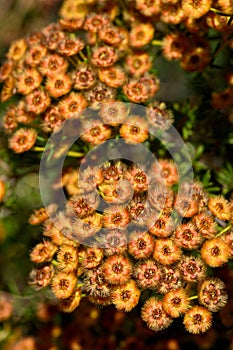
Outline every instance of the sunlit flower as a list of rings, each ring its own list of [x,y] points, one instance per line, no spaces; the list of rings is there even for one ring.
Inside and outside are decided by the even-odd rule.
[[[195,334],[205,333],[211,326],[212,324],[212,313],[205,308],[206,307],[195,305],[187,311],[184,317],[183,323],[188,332]]]
[[[13,150],[16,153],[22,153],[27,151],[31,149],[35,143],[36,141],[37,133],[35,129],[30,129],[20,128],[9,138],[8,142],[9,148]]]
[[[161,301],[155,297],[149,297],[151,298],[147,299],[142,308],[141,312],[141,316],[144,322],[146,322],[147,326],[151,329],[155,331],[158,331],[166,328],[170,326],[173,320],[165,311],[163,307],[162,301]]]
[[[138,289],[135,281],[131,279],[131,280],[127,281],[124,285],[116,287],[111,294],[112,303],[113,303],[118,310],[122,310],[126,312],[130,311],[138,304],[140,296],[140,290]]]

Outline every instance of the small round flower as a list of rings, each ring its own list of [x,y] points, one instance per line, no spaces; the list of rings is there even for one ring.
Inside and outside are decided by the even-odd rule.
[[[81,267],[85,268],[86,269],[92,269],[96,267],[101,263],[104,256],[104,254],[103,249],[99,248],[91,247],[84,247],[83,249],[79,251],[79,259]]]
[[[25,62],[31,67],[38,67],[38,66],[43,58],[48,54],[48,52],[47,47],[40,43],[39,43],[32,45],[27,51],[25,57]]]
[[[149,257],[152,255],[154,247],[154,239],[149,233],[145,233],[138,231],[137,232],[133,232],[130,237],[130,241],[128,244],[128,252],[136,259],[144,259]]]
[[[205,212],[201,212],[193,216],[192,220],[203,238],[209,239],[214,237],[217,231],[217,224],[213,217],[209,213]]]
[[[125,142],[130,144],[141,143],[148,139],[149,135],[147,122],[142,118],[140,116],[134,115],[136,116],[131,116],[128,118],[126,123],[121,125],[119,132],[121,137],[124,138]]]
[[[143,289],[156,289],[161,278],[161,270],[157,263],[156,263],[154,259],[150,258],[152,259],[147,259],[140,262],[135,266],[133,274],[136,280],[138,286]]]
[[[221,220],[230,220],[231,216],[231,206],[229,202],[221,195],[217,195],[210,197],[210,198],[208,202],[208,207],[212,214]]]
[[[113,65],[119,59],[119,55],[117,53],[116,49],[113,47],[105,45],[99,47],[95,47],[93,50],[91,61],[94,66],[101,67],[109,67]]]
[[[85,91],[85,96],[93,109],[99,109],[101,104],[106,102],[110,102],[114,100],[116,94],[116,90],[115,89],[108,86],[99,81],[92,89],[86,92]]]
[[[163,7],[161,13],[160,18],[163,22],[174,25],[181,23],[185,20],[186,16],[186,15],[181,6],[181,2],[180,1],[176,3],[171,3],[163,4]]]
[[[82,294],[82,293],[81,289],[77,288],[76,289],[73,294],[69,297],[68,298],[59,300],[58,307],[60,311],[65,312],[71,313],[72,312],[79,306],[81,300]]]
[[[150,98],[154,97],[155,93],[159,90],[160,86],[160,81],[158,77],[154,74],[149,74],[148,72],[141,76],[138,82],[142,84],[146,87],[148,95],[148,98]]]
[[[13,60],[9,59],[2,63],[2,65],[0,67],[0,82],[2,82],[7,79],[9,75],[11,75],[12,72],[14,67],[14,63]]]
[[[182,195],[177,195],[175,199],[174,207],[177,211],[182,217],[189,218],[193,216],[198,213],[199,208],[198,206],[198,202],[191,197],[186,194],[180,194]]]
[[[100,30],[110,22],[110,18],[105,14],[102,14],[92,13],[88,15],[83,26],[84,29],[91,32],[95,32],[95,33]]]
[[[66,273],[70,273],[76,270],[78,265],[78,253],[76,248],[72,246],[68,245],[63,245],[59,247],[57,254],[57,259],[58,263],[57,267],[60,271],[61,270]]]
[[[222,235],[223,240],[227,243],[230,249],[230,253],[231,252],[230,258],[233,258],[233,232],[232,229],[229,233],[228,231],[223,237]]]
[[[84,22],[84,18],[80,17],[78,18],[64,18],[59,19],[59,24],[61,25],[62,29],[68,32],[74,32],[82,28],[82,26]]]
[[[74,196],[71,197],[67,202],[67,209],[69,213],[79,217],[82,218],[88,215],[93,214],[97,207],[98,207],[99,201],[97,194],[95,192],[91,192],[81,195],[83,194],[78,194]]]
[[[52,265],[48,265],[41,267],[32,269],[32,270],[29,275],[29,285],[33,287],[35,290],[39,290],[43,288],[48,286],[54,274],[54,269]]]
[[[8,110],[6,114],[4,115],[3,120],[3,124],[5,133],[10,134],[16,129],[18,125],[17,120],[17,109],[14,107],[12,107],[12,108]]]
[[[134,25],[131,29],[129,35],[129,40],[130,46],[134,47],[135,48],[140,48],[146,45],[153,39],[154,35],[154,28],[152,24],[148,22],[149,23],[139,23]]]
[[[187,40],[186,36],[182,33],[178,32],[174,33],[170,33],[164,36],[162,44],[163,44],[163,54],[165,58],[169,61],[181,59],[185,53],[185,52],[187,45]]]
[[[114,254],[122,254],[126,252],[127,246],[127,241],[126,230],[114,229],[113,230],[109,230],[106,232],[100,237],[98,237],[98,244],[104,248],[105,250],[105,255],[108,256]]]
[[[149,17],[160,14],[161,9],[161,0],[149,0],[151,1],[145,0],[136,0],[136,8],[145,16]]]
[[[128,115],[128,109],[125,103],[121,102],[114,102],[101,103],[100,108],[99,114],[103,120],[104,123],[109,125],[116,126],[123,123]]]
[[[70,297],[73,293],[75,289],[77,282],[77,277],[72,273],[68,274],[64,272],[63,272],[58,271],[54,276],[51,283],[51,287],[53,292],[57,299],[66,299]]]
[[[197,305],[195,305],[186,312],[183,322],[185,327],[187,331],[193,334],[197,334],[204,333],[211,327],[212,323],[212,315],[210,311],[208,311],[205,307]]]
[[[4,80],[3,85],[1,91],[1,102],[4,102],[8,100],[12,97],[15,92],[15,80],[13,76],[14,75],[10,75]]]
[[[162,300],[163,307],[169,316],[176,318],[185,313],[188,309],[190,304],[188,296],[183,288],[178,288],[180,289],[173,290],[165,294]]]
[[[104,183],[98,186],[98,190],[101,196],[106,202],[116,204],[120,204],[125,203],[125,202],[130,200],[133,196],[133,190],[132,186],[126,179],[122,179],[122,180],[114,182],[108,183]]]
[[[157,168],[157,166],[152,168],[149,174],[149,175],[154,182],[152,182],[151,186],[149,187],[148,194],[150,204],[158,211],[160,211],[160,216],[163,211],[164,215],[168,214],[168,215],[173,211],[174,195],[172,189],[165,186],[164,181],[161,177],[160,174],[155,172]]]
[[[54,255],[57,250],[57,246],[50,241],[46,240],[45,239],[43,243],[38,243],[33,249],[30,254],[30,258],[32,262],[37,263],[47,262],[51,261]]]
[[[88,215],[83,218],[82,219],[78,218],[73,221],[72,229],[64,235],[69,238],[77,242],[79,242],[85,244],[85,240],[89,238],[94,236],[97,232],[99,232],[102,227],[102,218],[101,214],[97,213],[93,213]]]
[[[121,87],[124,83],[126,79],[126,77],[125,73],[121,67],[115,65],[115,66],[99,68],[98,71],[98,76],[101,82],[105,83],[106,85],[110,87],[115,88]]]
[[[46,110],[49,106],[51,103],[50,97],[49,96],[47,92],[42,89],[36,89],[33,91],[25,96],[24,102],[25,106],[25,110],[36,114],[40,114]]]
[[[45,86],[46,89],[51,97],[56,98],[57,98],[68,93],[71,89],[73,83],[71,79],[68,75],[64,74],[58,74],[54,75],[50,75],[47,79]]]
[[[90,295],[104,297],[109,297],[111,292],[110,286],[107,281],[104,273],[103,272],[101,267],[99,267],[94,269],[90,269],[87,271],[85,271],[84,278],[83,277],[84,290]]]
[[[171,291],[173,291],[184,286],[184,282],[183,281],[179,270],[176,265],[172,267],[170,266],[162,266],[160,270],[160,279],[157,287],[157,291],[161,294],[165,294]]]
[[[43,116],[43,119],[41,125],[42,130],[47,133],[52,132],[58,129],[60,129],[59,128],[65,120],[65,116],[60,113],[57,105],[51,105],[45,112]]]
[[[154,251],[153,256],[155,260],[159,262],[163,265],[170,265],[176,262],[181,259],[182,252],[179,246],[172,239],[168,238],[160,238],[155,240]]]
[[[181,247],[189,250],[196,249],[200,246],[203,241],[203,239],[201,235],[198,231],[197,229],[192,223],[188,222],[189,223],[180,224],[176,229],[174,233],[174,240],[177,245]]]
[[[188,282],[195,282],[203,280],[206,276],[207,271],[207,267],[202,259],[198,257],[190,256],[184,256],[180,262],[178,267],[179,269],[183,279]]]
[[[229,245],[220,237],[219,237],[214,238],[209,240],[206,240],[202,246],[201,251],[201,256],[203,260],[204,260],[206,264],[212,267],[217,267],[221,266],[226,263],[229,259],[231,253]]]
[[[47,53],[40,62],[38,69],[43,75],[48,76],[52,75],[53,76],[59,74],[65,74],[68,68],[68,61],[63,57],[56,53]]]
[[[71,56],[75,55],[85,47],[85,43],[79,38],[74,36],[74,35],[71,37],[67,36],[58,43],[57,52],[65,56]]]
[[[84,96],[80,93],[77,93],[73,91],[70,94],[64,97],[60,100],[58,105],[59,111],[66,118],[76,117],[87,107],[88,103]]]
[[[8,142],[9,148],[13,150],[16,153],[22,153],[27,151],[31,149],[34,145],[36,141],[37,133],[34,129],[30,129],[20,128],[9,138]]]
[[[122,36],[121,32],[117,26],[115,26],[107,24],[99,29],[98,32],[98,38],[108,45],[111,45],[116,46],[120,44],[124,37]]]
[[[211,279],[204,280],[200,286],[199,288],[198,295],[198,299],[200,303],[201,304],[206,307],[209,311],[216,312],[226,305],[228,296],[227,297],[227,293],[225,289],[225,284],[218,278],[209,278]]]
[[[123,91],[129,101],[136,103],[142,103],[147,101],[150,97],[150,93],[147,86],[139,80],[134,79],[130,79],[128,82],[123,85]]]
[[[155,297],[149,297],[151,298],[147,299],[142,308],[141,313],[141,317],[144,322],[146,322],[147,326],[154,331],[158,331],[166,328],[170,326],[173,320],[165,311],[163,307],[162,301],[161,301]]]
[[[8,51],[7,56],[8,59],[11,59],[15,61],[19,61],[24,55],[26,51],[27,47],[27,45],[26,40],[22,38],[23,39],[19,39],[12,42]]]
[[[77,70],[73,71],[72,76],[72,77],[74,84],[74,89],[79,90],[86,90],[90,88],[95,84],[96,80],[95,74],[92,68],[84,64],[80,64]]]
[[[149,232],[154,236],[163,238],[168,237],[171,235],[173,230],[174,230],[175,224],[171,216],[164,214],[160,215],[159,216],[155,222],[150,219],[149,220],[148,226],[149,228]]]
[[[106,258],[106,259],[102,265],[102,270],[106,279],[108,283],[115,285],[120,285],[124,284],[129,280],[132,273],[132,266],[130,261],[127,257],[120,254],[115,254]]]
[[[124,285],[116,287],[111,294],[112,303],[114,304],[117,309],[118,310],[122,310],[126,312],[130,311],[138,304],[140,296],[140,291],[137,287],[135,281],[131,279],[131,280],[127,281]]]
[[[123,228],[127,226],[130,221],[129,213],[127,209],[127,208],[124,207],[119,205],[112,205],[104,210],[103,217],[103,223],[104,227],[112,229]]]
[[[143,168],[139,166],[134,164],[133,166],[128,168],[128,169],[124,174],[124,178],[128,180],[131,183],[134,190],[134,191],[139,192],[144,192],[148,190],[149,182],[149,178]]]
[[[147,108],[146,113],[148,122],[155,132],[162,130],[166,130],[169,129],[174,120],[173,114],[170,109],[169,111],[167,108],[165,102],[154,101],[148,105]]]
[[[196,19],[202,17],[208,13],[210,9],[212,4],[212,0],[182,0],[182,8],[185,13],[187,17],[191,17]]]
[[[99,173],[99,177],[98,184],[99,185],[103,183],[109,183],[111,184],[115,182],[119,182],[122,178],[123,176],[123,172],[124,166],[122,162],[121,161],[113,162],[108,161],[104,163],[100,169]]]
[[[152,65],[152,62],[148,53],[144,51],[139,51],[128,55],[125,59],[125,67],[130,74],[139,76],[149,71]]]
[[[111,137],[111,132],[112,134],[111,128],[107,125],[103,124],[101,121],[95,120],[87,120],[84,125],[83,127],[84,129],[82,134],[80,138],[84,141],[96,146],[102,143]]]
[[[39,87],[42,81],[42,77],[40,73],[39,73],[37,69],[29,67],[30,68],[27,68],[22,71],[16,71],[15,78],[15,86],[18,94],[19,93],[25,95],[29,93],[35,89]]]

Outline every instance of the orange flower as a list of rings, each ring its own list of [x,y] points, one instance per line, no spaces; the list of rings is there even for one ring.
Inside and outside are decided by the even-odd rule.
[[[133,274],[136,279],[138,286],[143,289],[152,289],[152,290],[156,289],[161,279],[161,270],[155,260],[151,258],[139,262],[139,263],[135,266]]]
[[[0,180],[0,203],[2,202],[5,195],[6,189],[6,187],[4,182],[1,178]]]
[[[45,87],[51,97],[56,98],[57,98],[68,93],[71,89],[73,83],[71,79],[68,75],[64,74],[55,74],[57,75],[52,75],[48,77],[46,83]]]
[[[27,68],[22,71],[17,71],[15,77],[16,78],[15,83],[16,89],[18,94],[19,93],[25,95],[29,93],[35,89],[39,87],[43,79],[41,75],[37,70],[38,69],[33,68],[29,67],[31,68]]]
[[[181,259],[182,252],[179,246],[172,240],[168,238],[163,238],[165,239],[160,238],[162,239],[156,239],[155,243],[153,256],[155,260],[159,262],[163,265],[170,265],[176,262]]]
[[[58,269],[61,270],[66,273],[70,273],[76,270],[77,269],[78,261],[78,253],[76,248],[72,246],[68,245],[63,245],[59,247],[57,254],[58,265],[57,266]]]
[[[70,297],[73,293],[75,289],[77,282],[77,277],[73,274],[68,274],[64,272],[63,272],[58,271],[54,276],[51,283],[52,290],[55,295],[57,299],[66,299]]]
[[[137,143],[141,143],[148,139],[149,135],[147,122],[142,118],[138,116],[131,116],[127,119],[127,123],[123,124],[120,128],[120,136],[125,139],[125,142],[128,143],[132,144]]]
[[[126,77],[125,73],[121,67],[119,66],[110,66],[112,67],[107,67],[99,68],[98,73],[99,79],[108,86],[113,88],[117,88],[122,86],[124,83],[126,79]]]
[[[200,18],[206,14],[207,14],[210,9],[212,4],[212,0],[182,0],[182,7],[187,17],[191,17],[196,19]]]
[[[185,314],[183,322],[185,327],[187,331],[193,334],[205,333],[211,326],[212,322],[212,315],[210,311],[208,311],[205,307],[196,305],[189,309]]]
[[[155,331],[158,331],[166,328],[170,326],[173,320],[172,319],[165,311],[163,307],[162,301],[161,301],[155,297],[149,297],[151,298],[147,299],[142,308],[141,313],[142,320],[146,323],[149,328]]]
[[[123,286],[119,286],[115,288],[111,294],[112,303],[115,305],[118,310],[122,310],[126,312],[130,311],[138,304],[140,296],[140,290],[138,289],[134,280],[130,280],[127,282]]]
[[[137,48],[140,48],[147,44],[153,39],[154,33],[154,28],[152,24],[150,23],[140,23],[133,26],[129,34],[129,40],[130,46]]]
[[[132,266],[130,261],[127,257],[120,254],[115,254],[110,256],[109,256],[102,265],[102,270],[106,279],[110,284],[117,285],[122,285],[126,283],[129,280],[132,273]]]
[[[210,278],[208,279],[203,281],[200,287],[198,292],[199,302],[206,307],[209,311],[216,312],[226,305],[227,301],[227,293],[225,289],[225,284],[218,278]]]
[[[227,262],[229,260],[231,253],[229,245],[220,237],[217,237],[212,239],[205,241],[201,249],[201,256],[203,260],[204,260],[206,264],[212,267],[217,267],[221,266]]]
[[[230,220],[231,216],[231,206],[229,202],[221,195],[215,195],[210,198],[208,202],[208,207],[212,214],[221,220]]]
[[[130,241],[128,244],[128,252],[136,259],[144,259],[149,257],[152,255],[154,247],[154,240],[152,236],[148,233],[144,233],[139,231],[137,232],[133,232],[130,237]]]
[[[63,312],[67,312],[71,313],[72,312],[79,306],[81,300],[82,290],[77,288],[73,294],[69,297],[65,299],[59,300],[58,308]]]
[[[189,306],[189,301],[188,296],[183,288],[180,288],[169,292],[165,294],[162,300],[163,307],[167,314],[174,318],[178,317],[182,314],[183,314],[188,310]]]
[[[30,129],[20,128],[9,138],[8,142],[9,148],[10,148],[16,153],[22,153],[27,151],[31,149],[35,143],[36,141],[37,133],[34,129]]]
[[[52,260],[53,256],[57,250],[57,246],[52,243],[51,241],[46,240],[45,239],[43,243],[39,243],[35,246],[30,254],[30,258],[32,262],[36,263],[40,263],[47,262]]]

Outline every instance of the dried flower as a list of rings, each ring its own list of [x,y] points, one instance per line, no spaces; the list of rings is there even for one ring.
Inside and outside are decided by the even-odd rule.
[[[131,280],[127,281],[126,284],[123,285],[115,288],[111,294],[112,303],[115,305],[118,310],[122,310],[126,312],[130,311],[138,304],[140,296],[140,291],[137,287],[135,281],[131,279]]]
[[[154,259],[150,258],[152,259],[147,259],[140,262],[135,266],[133,274],[136,279],[138,286],[143,289],[156,289],[161,278],[161,270],[159,266]]]
[[[97,267],[102,261],[104,254],[103,249],[99,248],[91,247],[83,247],[79,252],[79,258],[80,264],[83,268],[88,269],[92,269]]]
[[[212,214],[221,220],[229,220],[231,216],[231,206],[229,202],[221,195],[217,195],[210,197],[210,198],[208,202],[208,207]]]
[[[144,142],[149,136],[148,130],[148,126],[145,120],[139,116],[134,115],[136,116],[131,116],[127,119],[127,123],[121,125],[120,130],[120,136],[125,139],[125,142],[131,144]]]
[[[162,301],[161,301],[155,297],[149,297],[151,298],[147,299],[142,308],[141,312],[141,316],[144,322],[146,322],[147,326],[151,329],[155,331],[158,331],[166,328],[170,326],[173,320],[172,319],[165,311],[163,307]]]
[[[52,290],[57,299],[66,299],[70,297],[74,291],[77,283],[77,277],[72,273],[68,274],[64,272],[56,272],[52,280],[51,285]]]
[[[113,229],[118,228],[123,228],[128,225],[128,224],[130,221],[129,213],[127,209],[127,208],[124,207],[119,205],[114,205],[105,209],[103,215],[103,225],[107,228]]]
[[[16,153],[22,153],[27,151],[31,149],[35,143],[36,141],[37,133],[34,129],[30,129],[20,128],[9,138],[8,142],[9,148],[13,150]]]
[[[208,279],[203,281],[199,288],[198,295],[198,299],[200,303],[201,304],[205,306],[209,311],[216,312],[226,305],[227,301],[227,294],[225,288],[225,284],[218,278],[210,278]]]
[[[212,267],[217,267],[221,266],[226,263],[229,259],[231,254],[229,245],[220,237],[218,237],[205,241],[201,249],[201,256],[203,260],[204,260],[206,264]]]
[[[108,257],[107,258],[102,265],[102,270],[107,281],[111,284],[116,285],[120,285],[124,284],[129,280],[132,273],[132,266],[130,261],[127,257],[120,254],[115,254]]]
[[[97,267],[99,268],[91,269],[85,272],[83,282],[85,291],[92,296],[107,297],[109,297],[111,292],[110,286],[106,278],[105,274],[103,272],[101,267]]]
[[[179,265],[179,269],[181,273],[183,279],[188,282],[195,282],[203,280],[206,276],[207,271],[207,267],[202,259],[198,257],[190,256],[184,256],[180,262]]]
[[[78,253],[76,248],[72,246],[68,245],[63,245],[59,247],[57,254],[57,259],[58,263],[57,268],[63,272],[68,274],[76,270],[78,265]]]
[[[183,288],[178,288],[180,289],[173,290],[165,294],[162,300],[163,307],[167,314],[174,318],[178,317],[183,314],[188,310],[190,302],[188,296]]]
[[[154,251],[153,256],[155,260],[159,262],[163,265],[170,265],[180,260],[182,253],[180,248],[176,243],[175,241],[169,238],[160,238],[155,240]]]
[[[209,239],[214,237],[217,231],[217,226],[216,222],[212,216],[208,213],[207,212],[203,212],[195,215],[192,219],[196,226],[202,237]]]
[[[46,240],[45,239],[43,243],[38,243],[33,249],[30,254],[30,258],[32,262],[36,263],[40,263],[47,262],[51,261],[57,249],[57,246],[52,243],[51,241]]]
[[[205,333],[211,326],[212,322],[212,316],[211,312],[206,309],[205,307],[197,305],[195,305],[186,312],[183,322],[185,327],[187,331],[193,334]]]
[[[152,255],[154,248],[154,240],[152,236],[148,233],[140,232],[142,231],[138,231],[136,232],[132,232],[130,237],[130,241],[128,244],[128,252],[136,259],[143,259],[148,258]]]
[[[43,288],[48,286],[54,274],[54,269],[52,265],[48,265],[41,267],[32,269],[32,270],[29,275],[29,285],[33,287],[35,290],[39,290]]]
[[[68,298],[59,300],[59,304],[58,305],[59,309],[63,312],[67,312],[71,313],[72,312],[79,306],[81,299],[82,292],[81,289],[77,288],[76,288],[75,292],[69,297]]]
[[[101,67],[109,67],[113,65],[119,58],[115,48],[105,45],[103,45],[99,47],[95,47],[93,50],[91,61],[94,66]]]
[[[184,286],[184,281],[183,283],[182,277],[179,270],[177,269],[177,265],[173,266],[162,266],[160,269],[160,278],[159,283],[157,287],[158,292],[161,294],[165,294],[169,292],[169,291],[173,291]]]
[[[189,222],[184,224],[180,224],[176,229],[174,233],[174,240],[177,245],[181,247],[186,249],[191,250],[199,248],[203,241],[203,239],[201,235],[196,228],[192,223]]]

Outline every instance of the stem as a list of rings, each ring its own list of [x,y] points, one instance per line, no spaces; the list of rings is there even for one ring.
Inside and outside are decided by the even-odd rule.
[[[85,61],[87,61],[88,60],[86,56],[84,55],[82,51],[80,51],[79,54],[81,58]]]
[[[84,156],[85,154],[81,152],[69,151],[67,154],[67,156],[71,157],[80,158]],[[39,152],[43,152],[45,149],[44,147],[40,147],[36,146],[32,148],[31,151]]]
[[[162,46],[163,45],[163,41],[161,40],[153,40],[152,43],[152,45],[157,46]]]
[[[231,225],[229,225],[227,226],[218,233],[215,237],[218,237],[229,230],[230,228],[231,230]]]
[[[229,17],[231,17],[233,14],[230,14],[224,13],[216,9],[211,7],[210,10],[211,11],[222,16]]]
[[[55,260],[52,260],[52,265],[57,266],[60,264]]]
[[[198,299],[198,295],[196,295],[189,297],[188,300],[191,300]]]

